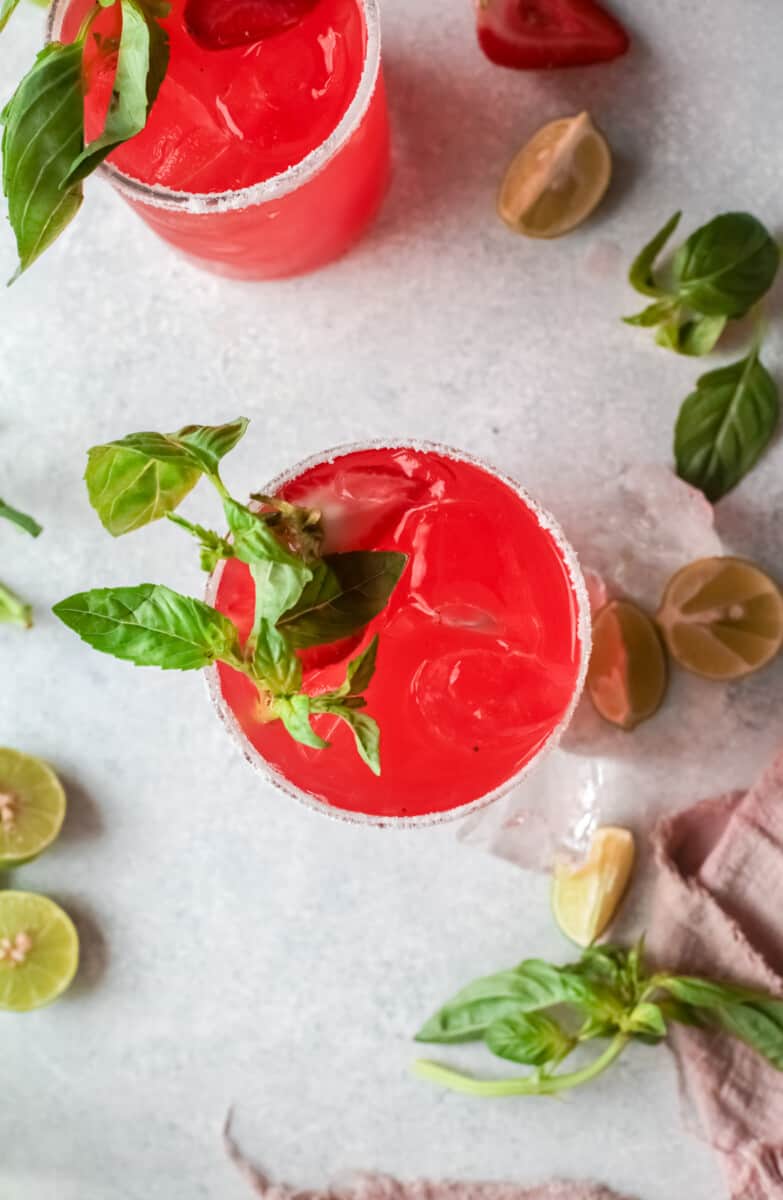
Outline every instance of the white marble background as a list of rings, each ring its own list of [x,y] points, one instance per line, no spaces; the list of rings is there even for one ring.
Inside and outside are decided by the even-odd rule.
[[[731,206],[750,208],[779,233],[783,227],[783,145],[780,134],[783,10],[775,0],[613,1],[634,32],[634,52],[619,64],[541,78],[494,70],[475,50],[469,0],[385,0],[386,57],[396,142],[395,183],[376,229],[348,259],[315,277],[269,286],[237,285],[203,275],[171,255],[102,184],[91,184],[78,224],[0,302],[0,493],[37,515],[47,529],[37,543],[0,528],[0,574],[37,604],[33,633],[0,632],[0,740],[50,759],[68,783],[72,810],[55,850],[16,876],[14,884],[50,892],[74,913],[82,931],[85,961],[75,988],[51,1010],[1,1018],[0,1193],[18,1200],[241,1200],[245,1188],[222,1155],[218,1129],[230,1103],[245,1147],[278,1176],[313,1186],[349,1166],[418,1175],[536,1180],[555,1174],[595,1176],[644,1200],[713,1200],[722,1193],[712,1154],[680,1125],[674,1068],[666,1052],[639,1048],[592,1089],[565,1101],[479,1101],[435,1092],[408,1075],[412,1030],[455,985],[531,953],[559,957],[568,953],[549,916],[546,882],[457,843],[451,827],[400,835],[333,824],[269,792],[229,747],[196,677],[145,673],[89,652],[47,612],[52,602],[78,588],[151,579],[198,590],[199,571],[173,528],[163,525],[116,543],[103,534],[79,482],[88,445],[134,430],[250,415],[253,427],[227,466],[231,485],[245,491],[302,456],[347,439],[405,435],[449,440],[486,456],[546,495],[571,477],[608,476],[627,461],[668,459],[674,415],[699,368],[662,352],[617,319],[636,303],[623,280],[629,257],[677,206],[686,209],[686,229]],[[586,106],[605,129],[616,153],[616,179],[601,212],[585,229],[554,245],[514,240],[493,217],[493,192],[510,153],[542,122]],[[773,568],[781,563],[779,447],[719,512],[727,542]],[[0,91],[8,93],[39,45],[41,13],[24,5],[3,38]],[[0,277],[13,269],[8,229],[0,239]],[[717,763],[704,762],[703,791],[721,783]],[[775,331],[766,358],[780,372],[782,337]],[[205,494],[191,508],[209,516]]]

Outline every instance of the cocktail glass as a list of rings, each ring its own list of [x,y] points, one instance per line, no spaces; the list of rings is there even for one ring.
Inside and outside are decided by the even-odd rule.
[[[179,142],[169,158],[175,165],[171,174],[200,170],[209,157],[210,190],[195,190],[145,181],[150,172],[144,149],[130,171],[117,165],[134,145],[146,147],[154,136],[163,147],[170,131],[164,126],[167,98],[175,83],[166,79],[142,135],[114,153],[97,169],[156,233],[201,266],[220,274],[243,279],[273,279],[312,271],[341,256],[359,238],[377,212],[386,190],[389,173],[389,127],[381,58],[378,0],[350,0],[362,21],[362,62],[356,66],[357,85],[340,118],[312,150],[270,175],[236,188],[220,181],[221,134],[230,147],[238,113],[250,121],[257,119],[252,96],[229,112],[220,96],[198,109],[194,98],[195,124],[188,141]],[[184,0],[174,0],[171,16],[164,22],[172,27],[172,55],[188,53],[193,59],[193,89],[199,88],[199,61],[213,69],[212,55],[233,55],[242,65],[241,50],[202,50],[188,35],[182,15]],[[48,19],[48,40],[71,40],[94,0],[55,0]],[[287,33],[265,39],[257,83],[262,90],[268,64],[291,70],[290,64],[275,61],[286,53]],[[88,134],[91,114],[89,89],[86,102]],[[110,17],[101,14],[96,22],[118,19],[113,9]],[[316,53],[328,56],[331,50],[318,44]]]
[[[344,446],[300,463],[263,490],[321,512],[326,533],[325,553],[361,549],[404,550],[410,558],[387,608],[362,633],[342,644],[304,652],[306,690],[327,690],[342,681],[346,662],[379,633],[378,669],[367,693],[368,713],[380,721],[382,774],[377,780],[358,758],[349,731],[331,717],[316,717],[315,728],[333,745],[319,751],[293,743],[278,722],[266,723],[252,683],[221,663],[207,672],[209,693],[226,730],[251,764],[280,790],[331,816],[378,825],[425,825],[463,816],[493,802],[518,784],[558,741],[569,722],[583,688],[590,648],[589,602],[576,556],[557,525],[520,486],[470,455],[427,442]],[[210,579],[206,599],[234,619],[244,637],[252,621],[254,593],[248,569],[235,558],[221,564]]]

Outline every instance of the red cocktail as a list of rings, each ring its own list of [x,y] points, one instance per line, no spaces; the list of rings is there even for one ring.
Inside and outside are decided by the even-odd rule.
[[[257,690],[249,680],[221,663],[211,674],[210,686],[219,711],[249,759],[287,791],[338,816],[388,823],[433,821],[484,804],[504,793],[562,732],[581,692],[589,650],[589,620],[586,594],[576,558],[556,525],[515,485],[469,457],[434,447],[399,446],[341,450],[303,465],[276,481],[269,491],[322,514],[328,553],[363,549],[404,551],[410,559],[387,607],[362,634],[344,642],[303,651],[305,689],[313,695],[339,685],[347,663],[377,632],[380,637],[377,671],[367,692],[368,710],[381,726],[382,775],[375,779],[358,757],[349,731],[330,716],[315,717],[314,727],[332,746],[315,751],[292,741],[278,722],[264,723]],[[248,636],[253,614],[254,591],[248,568],[231,558],[212,576],[209,599]]]
[[[319,0],[291,27],[247,45],[208,50],[189,32],[184,0],[173,0],[165,25],[172,47],[168,71],[143,132],[115,150],[100,169],[157,234],[209,269],[239,278],[275,278],[313,270],[339,256],[358,238],[379,208],[388,180],[389,140],[386,100],[380,65],[380,38],[376,0]],[[105,54],[106,40],[119,37],[121,14],[118,4],[97,14],[90,31],[102,41],[89,40],[86,58],[85,124],[88,141],[100,131],[111,94],[117,56]],[[73,40],[94,0],[57,0],[50,19],[49,39]]]

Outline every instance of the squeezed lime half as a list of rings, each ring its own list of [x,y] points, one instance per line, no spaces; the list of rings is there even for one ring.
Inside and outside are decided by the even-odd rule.
[[[598,829],[593,837],[586,861],[581,865],[558,864],[555,869],[552,893],[552,905],[555,918],[562,932],[573,942],[584,947],[591,945],[606,929],[611,922],[628,886],[635,862],[635,843],[632,833],[624,828],[607,826]]]
[[[78,967],[79,955],[78,935],[71,919],[56,903],[42,895],[8,890],[0,893],[0,1009],[21,1012],[39,1008],[54,1000],[65,991],[72,981]]]
[[[736,557],[727,556],[701,559],[689,564],[674,575],[667,585],[657,619],[673,658],[686,669],[712,680],[734,680],[764,667],[778,654],[783,644],[783,595],[777,584],[753,563]]]
[[[668,686],[668,671],[663,645],[653,620],[639,608],[629,601],[611,601],[595,616],[593,627],[593,647],[587,677],[587,689],[595,708],[604,719],[628,731],[653,715],[661,705]]]
[[[66,799],[62,785],[52,769],[40,760],[13,749],[0,747],[0,869],[17,866],[36,857],[56,839],[62,826],[66,810]]]

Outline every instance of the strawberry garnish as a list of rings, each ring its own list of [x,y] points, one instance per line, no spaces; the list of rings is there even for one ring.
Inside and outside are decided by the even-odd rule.
[[[629,38],[621,24],[593,0],[477,0],[477,28],[480,45],[489,59],[500,65],[521,69],[552,68],[587,65],[616,58],[628,50]]]
[[[187,0],[185,7],[185,23],[193,39],[206,50],[217,50],[250,44],[283,32],[296,24],[315,7],[319,0]]]

